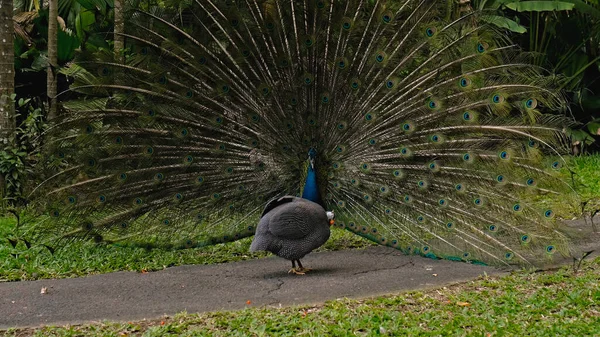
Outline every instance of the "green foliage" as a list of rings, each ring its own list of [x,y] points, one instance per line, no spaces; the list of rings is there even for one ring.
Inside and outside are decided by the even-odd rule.
[[[15,80],[17,93],[22,97],[39,97],[45,100],[45,73],[48,65],[47,52],[47,46],[48,8],[42,8],[41,0],[18,0],[14,2],[15,13],[14,18],[17,29],[15,41],[15,67],[16,73]],[[112,34],[106,34],[112,30],[112,9],[114,5],[112,0],[58,0],[59,14],[58,45],[58,66],[63,66],[73,60],[76,50],[83,48],[107,48],[111,45],[105,40],[112,39]],[[66,90],[68,85],[61,75],[58,81],[59,87],[59,92]]]
[[[17,116],[24,116],[24,119],[17,131],[18,142],[21,143],[25,150],[32,152],[37,149],[38,149],[41,144],[41,136],[46,127],[45,123],[43,121],[43,110],[38,106],[42,105],[38,102],[36,103],[33,99],[29,98],[25,99],[21,98],[18,101]]]
[[[482,17],[482,20],[488,23],[493,24],[501,28],[503,28],[516,33],[524,33],[528,30],[515,21],[506,17],[497,15],[486,15]]]
[[[48,10],[41,10],[28,17],[19,23],[24,26],[23,29],[28,35],[28,40],[24,40],[23,37],[15,39],[15,67],[18,72],[44,72],[48,64],[47,57],[47,42]],[[72,60],[76,49],[80,47],[80,42],[78,38],[72,30],[68,28],[64,30],[59,29],[58,36],[58,60],[60,66]],[[16,78],[18,84],[19,74]]]
[[[58,3],[59,16],[64,19],[67,27],[75,32],[75,35],[79,38],[79,42],[84,45],[91,34],[100,31],[111,31],[112,22],[112,15],[111,11],[115,3],[111,0],[59,0]]]
[[[482,277],[478,280],[437,289],[361,300],[346,299],[330,301],[322,305],[298,306],[283,308],[249,308],[244,310],[195,314],[181,313],[171,318],[123,323],[102,322],[80,326],[48,327],[33,329],[9,330],[5,336],[33,335],[38,336],[121,336],[129,335],[146,336],[293,336],[301,335],[316,336],[377,336],[381,335],[404,336],[596,336],[600,334],[598,318],[600,291],[600,259],[583,264],[582,270],[576,272],[566,267],[554,272],[535,273],[519,272],[503,277]]]
[[[21,148],[12,144],[7,145],[0,152],[0,173],[4,178],[5,183],[4,200],[8,200],[8,203],[12,204],[17,202],[21,198],[22,192],[22,182],[23,178],[26,174],[26,170],[25,159],[27,155],[27,152],[22,151]]]
[[[514,33],[512,38],[526,50],[531,52],[534,63],[549,70],[564,80],[562,86],[571,98],[571,114],[581,125],[579,129],[568,131],[575,146],[574,153],[579,154],[594,142],[594,136],[599,136],[600,122],[600,44],[600,6],[597,0],[532,1],[522,0],[474,0],[474,6],[488,14],[482,16],[482,20]]]
[[[505,4],[507,8],[514,10],[518,12],[526,12],[531,11],[538,12],[555,11],[559,11],[572,10],[575,6],[573,3],[557,1],[519,1]]]
[[[20,115],[26,117],[18,128],[8,144],[0,150],[0,173],[5,179],[5,186],[3,206],[12,205],[18,205],[24,203],[24,189],[28,181],[32,183],[28,178],[33,171],[32,167],[35,160],[32,154],[40,145],[40,136],[44,129],[43,114],[41,108],[35,108],[31,99],[21,99],[18,100],[18,107],[16,113],[17,119]]]
[[[596,135],[600,135],[600,118],[597,118],[587,124],[588,129],[590,133]]]
[[[501,12],[500,11],[507,8],[519,12],[548,12],[572,10],[576,5],[567,1],[555,1],[549,0],[543,1],[499,0],[480,0],[478,1],[474,1],[474,5],[477,9],[485,11]],[[521,25],[517,16],[513,20],[506,12],[501,15],[483,15],[482,20],[513,32],[521,34],[527,32],[527,28]]]

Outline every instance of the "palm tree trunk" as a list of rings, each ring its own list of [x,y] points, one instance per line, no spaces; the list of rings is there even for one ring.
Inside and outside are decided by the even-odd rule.
[[[123,9],[124,1],[122,0],[114,0],[114,51],[118,61],[123,62],[122,50],[125,48],[125,39],[123,35],[124,31],[124,13]]]
[[[14,47],[13,43],[14,35],[14,25],[12,17],[13,13],[13,0],[0,0],[0,28],[3,32],[0,39],[0,149],[4,148],[13,136],[16,128],[16,124],[14,107],[14,103],[11,97],[14,93]],[[5,190],[4,176],[0,173],[0,200],[4,196]]]
[[[14,47],[13,43],[14,37],[14,26],[12,17],[13,13],[13,0],[0,0],[0,28],[3,32],[0,39],[0,148],[6,144],[15,131],[16,125],[14,110],[14,102],[10,99],[14,92]]]
[[[57,48],[58,33],[57,29],[58,11],[58,0],[49,0],[49,12],[48,35],[48,56],[47,79],[47,92],[49,109],[48,112],[48,119],[54,119],[57,115],[57,76],[56,72],[58,71]]]

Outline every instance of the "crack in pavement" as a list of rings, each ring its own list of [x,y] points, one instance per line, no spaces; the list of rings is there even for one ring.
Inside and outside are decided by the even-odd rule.
[[[281,279],[281,278],[276,278],[277,284],[274,289],[269,289],[266,294],[268,298],[273,292],[280,290],[283,285],[286,282]]]

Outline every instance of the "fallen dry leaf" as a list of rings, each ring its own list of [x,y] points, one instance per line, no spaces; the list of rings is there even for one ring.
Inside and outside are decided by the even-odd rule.
[[[466,307],[471,306],[471,304],[467,302],[457,302],[457,305],[465,307],[466,305]]]

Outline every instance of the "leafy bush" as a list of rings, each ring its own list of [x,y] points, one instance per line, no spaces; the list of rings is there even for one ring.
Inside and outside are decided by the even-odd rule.
[[[0,150],[0,174],[4,177],[5,183],[2,204],[2,208],[26,204],[25,193],[26,189],[34,184],[30,177],[36,162],[36,153],[41,144],[41,134],[45,128],[45,124],[43,120],[44,115],[39,103],[33,99],[18,99],[17,118],[24,116],[23,121],[17,129],[15,134],[9,139],[9,143]]]

